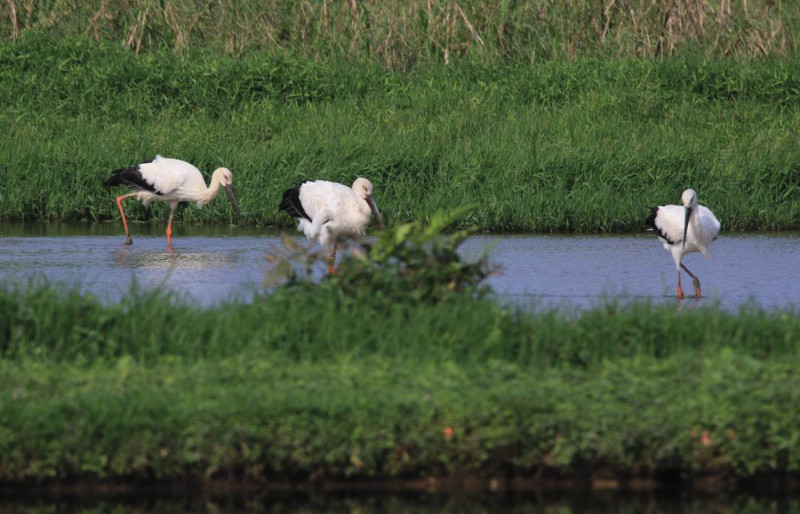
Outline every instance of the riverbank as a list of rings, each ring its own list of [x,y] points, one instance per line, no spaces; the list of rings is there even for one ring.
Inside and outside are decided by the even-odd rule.
[[[293,221],[277,209],[283,190],[301,181],[318,178],[350,183],[357,175],[371,178],[380,209],[391,223],[427,219],[435,212],[473,203],[476,207],[463,223],[487,231],[542,232],[625,232],[642,230],[648,206],[679,202],[681,190],[691,186],[722,221],[723,231],[799,229],[800,154],[792,127],[796,126],[800,61],[790,57],[745,63],[733,60],[589,58],[533,64],[421,66],[406,74],[369,64],[332,60],[319,62],[285,55],[222,57],[199,50],[180,54],[155,51],[141,56],[109,43],[34,35],[0,44],[0,120],[6,129],[0,140],[0,220],[118,220],[113,191],[101,187],[111,170],[148,160],[159,154],[190,160],[208,175],[219,165],[234,171],[237,194],[247,224],[288,227]],[[234,220],[229,206],[219,200],[202,209],[184,209],[178,214],[182,220],[224,223]],[[131,203],[128,207],[131,220],[164,219],[168,210],[164,205],[147,208]]]

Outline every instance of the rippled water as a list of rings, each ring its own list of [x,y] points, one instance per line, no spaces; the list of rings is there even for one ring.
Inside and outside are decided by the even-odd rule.
[[[162,227],[147,225],[132,225],[134,245],[122,246],[124,237],[118,224],[0,224],[0,280],[24,283],[33,276],[76,285],[109,301],[117,301],[135,282],[142,287],[163,286],[205,305],[234,297],[249,298],[252,291],[260,288],[270,268],[265,256],[282,246],[280,232],[232,227],[177,226],[172,250],[168,252]],[[568,308],[591,306],[607,297],[675,302],[676,273],[671,257],[651,233],[632,235],[504,235],[476,236],[463,243],[462,252],[469,259],[486,252],[500,270],[488,282],[502,299],[525,304],[558,305]],[[722,234],[711,249],[711,259],[692,253],[683,261],[701,280],[704,297],[699,303],[717,302],[731,309],[752,301],[767,307],[800,306],[800,233],[785,233]],[[682,275],[688,302],[695,304],[691,279]],[[289,232],[302,245],[310,244],[297,233]]]

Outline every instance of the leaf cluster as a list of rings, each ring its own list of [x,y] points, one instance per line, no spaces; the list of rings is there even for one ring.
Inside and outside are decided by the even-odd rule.
[[[458,223],[472,207],[467,206],[434,214],[428,223],[417,221],[400,225],[382,232],[374,242],[367,244],[365,253],[355,252],[344,259],[340,268],[340,274],[328,282],[339,288],[346,294],[357,297],[365,292],[382,303],[391,303],[398,300],[429,303],[445,301],[454,294],[485,296],[491,290],[481,282],[491,274],[492,269],[486,256],[474,261],[464,260],[456,249],[476,229],[468,228],[446,233],[447,229]]]
[[[463,294],[483,298],[491,292],[489,286],[481,283],[494,271],[486,256],[473,260],[466,260],[458,253],[458,247],[476,229],[468,228],[447,232],[452,227],[461,222],[473,206],[466,206],[434,214],[428,222],[417,221],[395,226],[382,231],[375,240],[365,243],[362,248],[353,247],[343,258],[337,273],[326,277],[318,284],[314,284],[314,271],[325,258],[323,253],[301,247],[289,238],[284,238],[284,248],[267,257],[275,265],[266,282],[272,285],[282,281],[288,289],[316,287],[337,292],[342,299],[359,302],[367,301],[390,309],[399,303],[418,303],[435,304]]]

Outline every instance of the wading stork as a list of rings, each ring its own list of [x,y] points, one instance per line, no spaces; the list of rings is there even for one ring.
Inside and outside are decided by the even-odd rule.
[[[645,223],[648,229],[656,232],[665,249],[670,250],[677,269],[677,295],[680,300],[684,295],[681,285],[681,268],[687,272],[692,279],[697,299],[701,297],[701,291],[699,279],[682,263],[683,256],[692,252],[701,252],[704,256],[708,256],[708,249],[719,233],[720,223],[711,210],[704,206],[698,204],[697,193],[692,189],[687,189],[682,194],[681,198],[683,205],[667,205],[650,208],[651,212]]]
[[[279,208],[298,220],[297,230],[303,232],[309,239],[316,240],[329,250],[328,272],[333,274],[338,273],[334,265],[337,245],[349,239],[359,239],[364,235],[373,213],[382,229],[384,224],[372,195],[373,187],[370,181],[364,178],[357,178],[351,187],[333,182],[318,180],[304,182],[285,191]]]
[[[111,177],[103,184],[108,187],[117,186],[125,186],[131,189],[130,193],[118,196],[116,200],[126,233],[125,245],[131,245],[132,241],[121,201],[132,196],[142,201],[144,205],[157,201],[168,202],[171,208],[166,232],[168,247],[172,247],[172,223],[175,210],[180,202],[196,202],[199,208],[208,203],[216,197],[221,187],[225,189],[241,225],[242,219],[233,189],[233,177],[231,171],[224,167],[216,169],[213,173],[208,188],[199,169],[187,162],[157,155],[154,160],[125,168],[114,170]]]

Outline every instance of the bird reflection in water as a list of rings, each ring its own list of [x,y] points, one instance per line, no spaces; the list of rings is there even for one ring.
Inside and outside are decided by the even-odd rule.
[[[145,250],[135,249],[131,246],[125,246],[121,247],[114,255],[114,262],[120,267],[134,269],[155,270],[176,271],[183,270],[200,271],[233,266],[238,260],[236,253],[224,252],[187,252],[172,250],[165,251]]]

